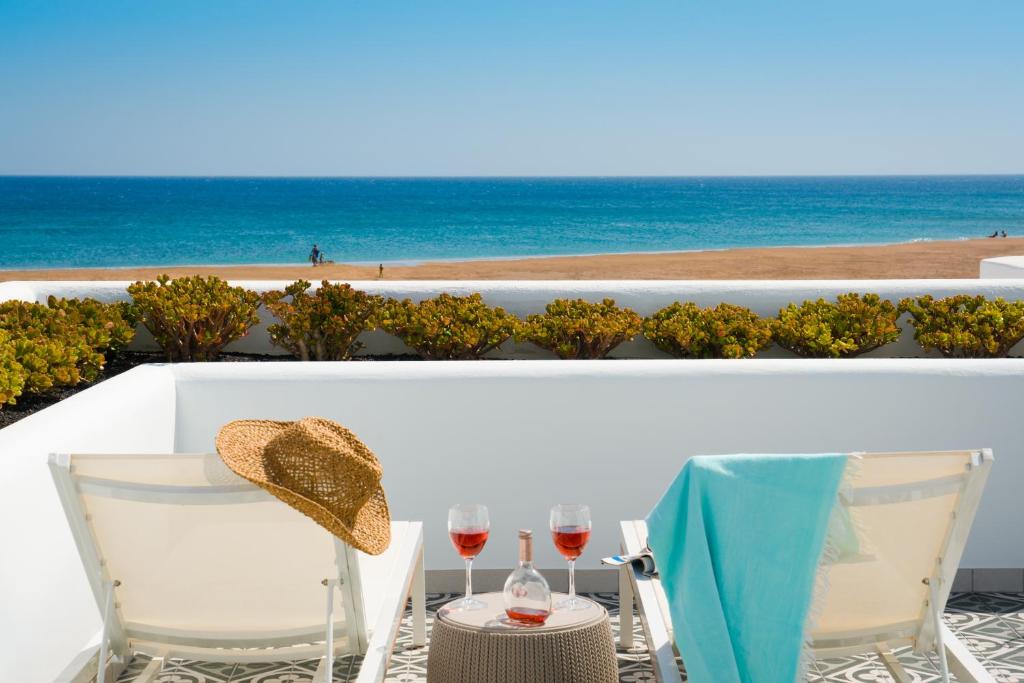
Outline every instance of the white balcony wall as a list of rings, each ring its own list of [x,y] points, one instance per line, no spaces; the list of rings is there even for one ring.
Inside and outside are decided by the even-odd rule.
[[[51,681],[101,628],[98,613],[47,464],[50,452],[167,452],[174,444],[174,381],[169,369],[153,366],[140,368],[74,396],[0,430],[0,636],[0,681]]]
[[[13,300],[26,300],[33,301],[37,300],[37,283],[17,281],[19,282],[0,282],[0,301]]]
[[[1017,279],[1024,278],[1024,256],[1006,256],[983,259],[980,263],[980,277],[984,279]]]
[[[476,565],[482,568],[509,568],[516,558],[515,529],[526,526],[545,531],[549,506],[557,502],[587,502],[594,510],[595,533],[580,568],[598,568],[597,559],[616,550],[616,521],[644,516],[688,457],[695,454],[825,452],[993,448],[997,464],[962,564],[969,568],[1024,567],[1024,537],[1016,526],[1023,510],[1024,452],[1019,412],[1024,402],[1024,360],[922,360],[860,359],[833,360],[494,362],[219,364],[174,367],[177,383],[177,451],[209,451],[220,425],[238,418],[295,419],[312,414],[332,418],[352,428],[382,459],[393,516],[425,520],[428,569],[454,569],[462,565],[448,544],[445,528],[446,509],[453,502],[485,502],[492,510],[493,538]],[[562,567],[550,543],[539,543],[537,555],[540,567]]]
[[[595,301],[608,296],[646,316],[675,301],[693,301],[705,307],[725,302],[748,306],[761,316],[775,316],[780,308],[790,303],[823,297],[829,299],[846,292],[876,293],[895,302],[904,297],[928,294],[938,297],[964,293],[1017,300],[1024,299],[1024,279],[941,280],[650,281],[353,281],[352,286],[369,292],[400,298],[425,299],[444,291],[460,295],[479,291],[489,304],[500,306],[521,317],[542,312],[546,304],[556,298],[583,298]],[[27,281],[0,284],[0,298],[18,298],[43,302],[51,294],[67,297],[92,297],[107,301],[127,299],[127,282],[87,282]],[[265,328],[274,318],[261,308],[261,322],[244,338],[227,347],[229,351],[272,354],[281,354],[282,350],[270,344]],[[905,317],[901,321],[904,333],[899,341],[870,353],[870,357],[938,357],[937,353],[926,353],[916,343]],[[409,349],[393,336],[376,330],[363,336],[364,354],[410,353]],[[667,357],[644,338],[639,338],[616,349],[612,357],[645,358]],[[509,358],[554,358],[552,354],[529,344],[508,345],[492,355]],[[243,281],[233,283],[258,291],[284,288],[288,281]],[[136,339],[133,348],[156,350],[152,338],[144,330]],[[772,346],[760,354],[765,358],[793,357],[790,353]],[[1013,355],[1024,355],[1023,342],[1012,351]]]
[[[0,548],[0,601],[0,680],[51,680],[99,628],[98,616],[46,464],[50,452],[210,452],[219,427],[237,418],[294,419],[309,415],[323,415],[349,425],[381,458],[393,517],[425,521],[427,569],[457,569],[462,565],[447,541],[446,508],[457,501],[484,501],[492,510],[492,539],[476,565],[484,569],[510,568],[516,557],[515,529],[529,525],[544,535],[550,504],[582,500],[593,507],[595,533],[580,568],[596,569],[599,556],[616,551],[616,521],[644,516],[688,457],[695,454],[993,448],[997,460],[961,566],[967,568],[1024,568],[1024,538],[1020,535],[1024,458],[1019,406],[1024,405],[1024,360],[786,360],[658,361],[190,364],[138,367],[0,431]],[[538,563],[544,569],[565,567],[548,542],[538,543]]]

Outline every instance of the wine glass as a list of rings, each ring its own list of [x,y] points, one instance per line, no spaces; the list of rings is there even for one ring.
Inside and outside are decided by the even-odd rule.
[[[456,504],[449,509],[448,522],[449,535],[456,550],[466,561],[466,589],[464,598],[454,603],[456,607],[468,610],[482,609],[486,604],[473,598],[471,576],[472,561],[482,550],[488,538],[489,532],[489,518],[487,508],[481,504]]]
[[[591,514],[588,506],[577,504],[559,504],[552,507],[550,515],[550,528],[554,543],[557,549],[569,563],[569,596],[555,605],[556,609],[569,610],[589,609],[589,603],[578,599],[575,590],[574,569],[575,561],[582,553],[591,535]]]

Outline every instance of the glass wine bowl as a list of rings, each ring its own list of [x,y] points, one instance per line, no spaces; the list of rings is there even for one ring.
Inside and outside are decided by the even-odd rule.
[[[466,589],[465,596],[453,604],[459,608],[469,610],[485,608],[485,603],[473,598],[471,577],[472,561],[479,555],[487,541],[489,533],[489,518],[487,508],[481,504],[456,504],[449,509],[448,520],[448,529],[452,544],[466,563]]]
[[[578,599],[575,591],[574,568],[576,559],[581,555],[590,537],[592,525],[589,506],[577,504],[557,504],[550,511],[550,528],[555,547],[569,563],[569,596],[555,605],[555,609],[569,610],[589,609],[589,602]]]

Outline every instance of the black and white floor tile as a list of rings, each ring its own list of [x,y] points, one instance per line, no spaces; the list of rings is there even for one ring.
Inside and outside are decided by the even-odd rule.
[[[971,593],[952,596],[947,607],[946,621],[999,683],[1024,683],[1024,594],[990,593]],[[253,664],[225,664],[176,660],[168,663],[156,683],[311,683],[317,666],[316,660],[281,663]],[[887,671],[875,657],[850,657],[817,661],[808,680],[829,683],[886,683],[892,680]],[[412,636],[411,618],[406,614],[385,683],[426,683],[427,648],[411,648]],[[620,683],[654,683],[653,677],[638,621],[634,629],[636,648],[618,651]],[[937,665],[931,658],[900,651],[899,657],[915,683],[928,683],[939,680]],[[340,683],[355,680],[359,666],[359,657],[345,657],[336,659],[334,680]],[[616,637],[619,630],[617,593],[589,594],[609,610]],[[458,596],[450,594],[430,594],[428,598],[428,635],[436,609]],[[119,683],[127,683],[146,666],[146,660],[140,657],[132,662],[119,679]]]

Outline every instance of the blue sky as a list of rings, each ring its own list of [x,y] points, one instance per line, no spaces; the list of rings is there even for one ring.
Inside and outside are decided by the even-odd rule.
[[[706,175],[1024,172],[1024,1],[980,2],[671,1],[653,0],[511,2],[182,0],[0,1],[0,174],[287,175]]]

